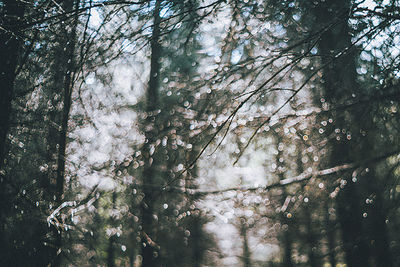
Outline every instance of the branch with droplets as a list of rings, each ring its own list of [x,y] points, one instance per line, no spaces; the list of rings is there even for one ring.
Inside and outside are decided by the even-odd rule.
[[[178,192],[191,195],[197,196],[216,195],[231,191],[266,191],[271,189],[280,188],[291,185],[307,181],[313,178],[320,178],[339,173],[347,171],[355,170],[370,165],[376,164],[393,156],[400,155],[400,150],[396,150],[379,156],[362,161],[358,162],[348,163],[321,170],[317,170],[309,172],[303,172],[302,174],[289,178],[284,179],[277,182],[265,186],[247,187],[234,187],[218,190],[208,191],[204,191],[196,189],[191,189],[179,187],[167,186],[161,189],[166,192]],[[142,186],[147,186],[152,187],[156,190],[159,187],[152,185],[146,184]]]
[[[262,90],[282,72],[286,69],[294,66],[302,59],[306,57],[311,51],[312,47],[307,51],[282,67],[256,89],[249,94],[233,111],[223,123],[219,127],[192,162],[176,177],[161,188],[164,189],[180,178],[184,173],[194,166],[197,161],[214,140],[217,135],[224,129],[225,129],[222,140],[218,143],[216,148],[213,153],[215,152],[222,143],[228,132],[232,123],[233,119],[241,108]],[[381,23],[355,40],[350,46],[346,47],[338,53],[332,57],[332,59],[318,68],[310,75],[306,79],[297,89],[293,90],[292,95],[269,116],[256,129],[251,136],[245,146],[240,152],[233,164],[234,166],[262,127],[271,121],[271,119],[281,111],[300,91],[304,89],[311,79],[321,70],[339,58],[345,55],[361,40],[366,36],[375,35],[376,31],[380,32]],[[327,26],[320,34],[330,28]]]
[[[378,157],[376,157],[363,161],[355,163],[347,163],[322,170],[318,170],[310,172],[305,172],[301,174],[294,177],[284,179],[280,181],[266,186],[252,187],[237,187],[211,191],[198,191],[193,194],[202,195],[208,195],[219,194],[230,191],[254,191],[263,190],[263,191],[276,188],[284,187],[289,185],[306,181],[310,180],[312,178],[316,178],[328,176],[334,174],[340,173],[340,172],[353,170],[364,166],[370,164],[375,164],[392,156],[399,155],[400,151],[396,151],[387,153]]]
[[[91,191],[83,200],[78,203],[75,201],[65,201],[50,214],[47,218],[47,222],[49,226],[52,225],[59,230],[63,230],[61,229],[67,230],[72,228],[72,226],[65,223],[65,218],[71,216],[71,222],[75,214],[88,208],[98,199],[100,195],[97,191],[98,185],[91,190]],[[61,216],[61,220],[57,217],[61,215],[61,211],[66,208],[71,208],[66,212],[66,216]]]
[[[322,70],[331,64],[336,60],[341,57],[347,54],[358,42],[362,40],[365,36],[374,35],[382,31],[382,28],[380,31],[379,29],[382,25],[380,24],[361,36],[350,45],[341,50],[341,51],[332,57],[332,59],[318,68],[310,75],[309,75],[301,85],[301,86],[294,90],[292,95],[280,106],[262,123],[256,128],[243,149],[240,152],[237,157],[237,158],[233,164],[234,166],[238,162],[240,158],[248,147],[259,131],[263,126],[270,122],[271,118],[277,114],[281,110],[302,90],[303,90],[310,80]],[[257,90],[244,100],[247,102],[258,90]],[[307,55],[311,50],[311,49],[303,55],[298,58],[301,59]],[[260,89],[267,84],[263,84]],[[284,66],[285,68],[288,66]],[[379,30],[376,32],[374,31]]]

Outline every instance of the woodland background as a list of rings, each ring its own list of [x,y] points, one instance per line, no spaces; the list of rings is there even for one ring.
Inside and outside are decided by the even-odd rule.
[[[281,0],[3,0],[0,6],[0,266],[286,266],[337,267],[400,266],[400,118],[399,114],[400,88],[400,2],[396,0],[317,0],[313,1]]]

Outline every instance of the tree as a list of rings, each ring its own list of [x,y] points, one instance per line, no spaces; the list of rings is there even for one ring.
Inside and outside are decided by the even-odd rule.
[[[72,23],[71,28],[53,27],[61,32],[57,37],[53,38],[54,43],[49,43],[52,38],[47,32],[34,30],[32,34],[21,31],[28,15],[39,13],[40,8],[31,10],[24,17],[22,13],[25,3],[16,4],[10,4],[19,17],[11,14],[12,19],[6,23],[6,27],[11,27],[7,32],[14,50],[11,55],[7,49],[3,50],[14,60],[20,60],[18,68],[6,66],[7,70],[14,73],[10,78],[9,99],[10,103],[3,106],[9,110],[4,115],[8,114],[11,118],[10,123],[5,123],[12,144],[8,150],[7,163],[4,167],[4,175],[2,191],[2,198],[5,204],[2,210],[4,217],[2,223],[5,227],[2,233],[5,247],[3,261],[7,266],[13,258],[16,265],[31,263],[42,265],[52,264],[59,265],[58,256],[61,245],[61,229],[64,224],[54,224],[53,229],[46,222],[46,209],[61,205],[64,191],[65,151],[72,89],[74,85],[76,75],[75,56],[75,49],[77,34],[77,27],[79,19],[77,13],[70,19]],[[80,1],[63,3],[58,7],[68,11],[79,8]],[[19,45],[20,41],[16,41],[17,36],[28,39],[23,46]],[[35,96],[39,97],[40,101],[33,103]],[[32,88],[28,81],[38,85]],[[12,86],[19,89],[13,93]],[[23,253],[23,258],[14,255]],[[42,115],[45,120],[37,121]],[[9,111],[13,103],[13,112]],[[35,67],[27,68],[28,64]]]
[[[0,5],[0,54],[5,63],[0,68],[0,179],[1,264],[7,266],[88,264],[146,266],[256,265],[312,266],[346,264],[350,266],[397,266],[400,262],[397,251],[400,240],[398,203],[400,199],[399,170],[399,51],[399,4],[397,0],[385,1],[248,1],[147,0],[143,1],[40,1],[17,2],[7,1]],[[215,231],[216,243],[209,231]]]
[[[0,45],[1,57],[4,61],[0,70],[0,82],[2,86],[0,98],[1,99],[0,124],[1,125],[0,132],[0,169],[3,167],[5,155],[7,152],[6,148],[7,140],[7,135],[9,130],[11,109],[11,103],[14,96],[14,83],[19,59],[21,43],[21,38],[19,30],[19,24],[22,19],[24,12],[24,5],[21,3],[15,3],[12,1],[5,1],[1,7],[0,13],[2,18],[1,22],[2,28],[0,35]]]

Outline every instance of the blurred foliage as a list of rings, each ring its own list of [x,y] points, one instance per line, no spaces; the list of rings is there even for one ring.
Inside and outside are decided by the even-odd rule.
[[[1,69],[1,134],[6,133],[0,141],[0,266],[378,266],[396,266],[400,264],[399,243],[399,95],[399,1],[295,1],[256,0],[202,1],[198,0],[100,1],[41,1],[0,2],[0,56],[5,59]]]

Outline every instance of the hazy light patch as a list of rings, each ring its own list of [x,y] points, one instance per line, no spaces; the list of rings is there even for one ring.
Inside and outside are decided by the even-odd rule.
[[[84,128],[77,129],[75,132],[75,134],[79,136],[83,141],[91,141],[95,138],[96,132],[96,130],[92,127],[82,127]]]
[[[221,224],[213,222],[205,224],[205,229],[210,232],[211,232],[217,236],[218,244],[219,248],[223,251],[229,251],[231,255],[241,255],[241,242],[232,242],[232,240],[240,240],[237,230],[235,226],[231,224]],[[237,266],[239,260],[234,256],[228,257],[222,259],[225,266]]]
[[[362,51],[360,55],[361,59],[366,61],[370,61],[372,60],[372,56],[368,53],[364,51]]]
[[[89,163],[94,164],[100,164],[104,163],[110,159],[108,153],[97,151],[93,151],[89,154],[88,159]]]
[[[84,187],[91,188],[92,188],[98,185],[99,189],[107,191],[111,190],[115,187],[115,183],[113,179],[112,178],[103,176],[102,174],[97,172],[92,173],[84,176],[80,178],[80,182]]]
[[[360,1],[360,3],[358,5],[359,7],[373,9],[377,6],[375,2],[375,0],[362,0],[364,1]]]
[[[245,167],[230,167],[230,166],[223,168],[218,169],[215,171],[216,181],[220,189],[238,185],[255,186],[266,184],[265,173],[263,166],[249,165]]]
[[[160,16],[161,18],[165,18],[171,16],[173,13],[170,9],[169,7],[166,7],[162,8],[160,12]]]
[[[96,8],[92,8],[91,10],[89,24],[93,27],[99,27],[102,23],[102,19],[100,15],[100,14]]]
[[[234,64],[240,63],[239,62],[242,56],[243,52],[243,47],[240,47],[232,51],[231,59],[231,63]]]
[[[137,119],[137,113],[131,110],[125,110],[125,111],[120,113],[120,118],[119,122],[121,126],[126,127],[129,129],[133,126],[134,123]]]
[[[259,242],[259,239],[255,238],[251,238],[249,243],[252,249],[252,256],[255,260],[264,261],[272,258],[276,255],[279,255],[280,249],[278,245],[274,244],[264,244]]]
[[[372,10],[376,8],[377,6],[377,4],[375,0],[361,0],[363,1],[359,1],[358,6],[364,8],[368,8]],[[381,6],[386,6],[390,4],[390,0],[383,0]]]
[[[93,188],[93,187],[98,185],[100,180],[100,177],[98,173],[96,172],[93,173],[79,178],[81,184],[85,187],[89,188]]]
[[[132,79],[133,76],[134,78],[134,71],[131,67],[124,65],[117,67],[116,72],[115,70],[114,81],[115,85],[114,92],[116,92],[120,93],[123,98],[122,101],[126,103],[127,104],[136,104],[138,100],[137,96],[139,95],[142,90],[140,89],[142,88],[139,84],[139,88],[133,88]],[[138,85],[135,85],[135,87],[138,87]],[[134,91],[131,90],[133,89]]]
[[[112,178],[108,177],[104,177],[100,179],[99,185],[99,189],[107,191],[109,191],[115,188],[115,182]]]
[[[127,44],[124,44],[124,46],[123,50],[128,53],[132,53],[136,52],[137,48],[137,45],[136,44],[131,42],[127,42]]]
[[[86,84],[90,85],[95,83],[95,77],[93,73],[92,73],[88,75],[85,81],[86,83]]]

